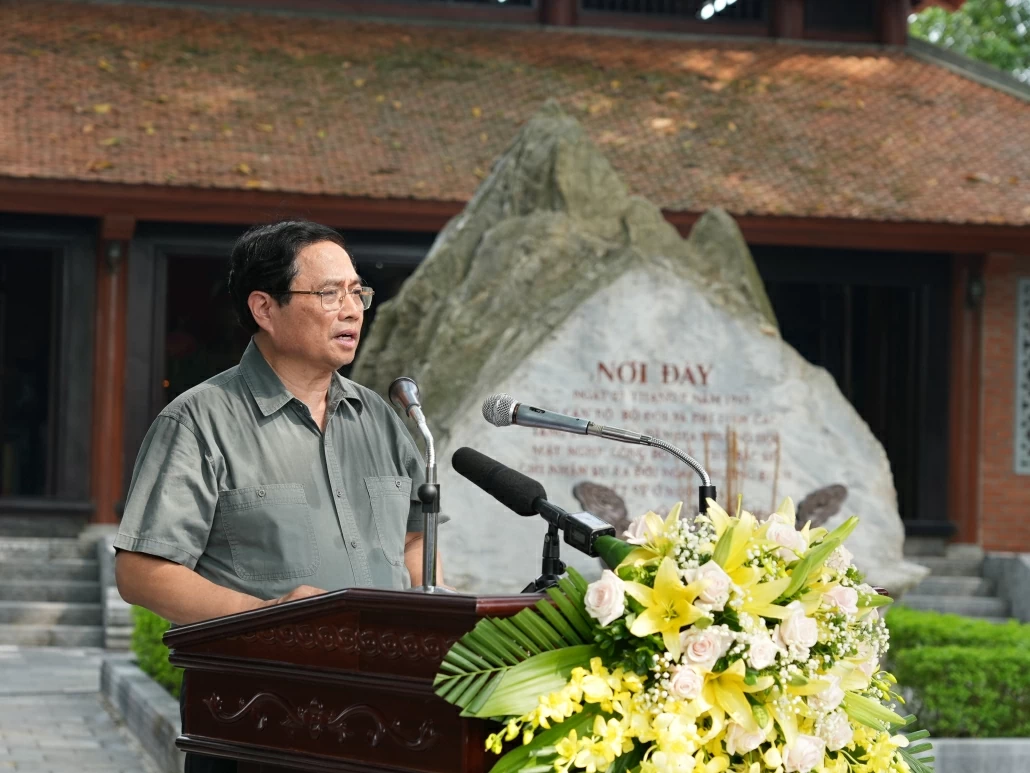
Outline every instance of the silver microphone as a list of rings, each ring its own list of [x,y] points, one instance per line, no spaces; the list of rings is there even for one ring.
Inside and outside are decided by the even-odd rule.
[[[415,422],[426,443],[426,484],[420,488],[419,497],[423,504],[424,523],[423,564],[423,584],[412,590],[430,593],[438,593],[446,590],[436,585],[437,532],[439,520],[439,488],[437,480],[437,470],[435,444],[421,406],[418,386],[411,378],[401,377],[393,381],[387,391],[391,402]]]
[[[483,417],[490,423],[498,427],[517,425],[600,437],[616,441],[659,448],[675,456],[693,469],[701,478],[703,487],[711,486],[710,476],[694,458],[674,446],[654,437],[618,428],[605,426],[586,420],[526,405],[517,401],[509,394],[501,393],[487,397],[482,406]]]

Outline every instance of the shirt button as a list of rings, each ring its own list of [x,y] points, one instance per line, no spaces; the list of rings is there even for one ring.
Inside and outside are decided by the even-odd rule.
[[[358,547],[358,542],[355,538],[350,541],[350,545],[353,549]]]
[[[400,482],[399,480],[395,482],[396,487],[399,488],[401,487],[401,480]]]
[[[337,489],[336,491],[336,495],[338,498],[342,497],[342,491],[341,489]]]
[[[264,497],[266,493],[265,490],[261,489],[259,489],[257,493],[259,497]]]

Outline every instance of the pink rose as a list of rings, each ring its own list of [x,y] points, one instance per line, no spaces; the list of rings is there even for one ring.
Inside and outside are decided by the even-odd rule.
[[[822,764],[825,754],[825,743],[822,738],[806,735],[800,735],[795,738],[794,743],[785,747],[783,758],[783,765],[786,773],[807,773]]]
[[[775,521],[769,525],[765,537],[770,541],[783,546],[778,552],[779,557],[788,562],[800,557],[809,547],[804,536],[791,525]]]
[[[769,636],[759,635],[754,638],[751,643],[748,654],[748,661],[752,668],[758,669],[762,669],[772,665],[779,651],[776,645]]]
[[[807,651],[818,642],[818,626],[816,620],[808,617],[804,614],[804,609],[799,601],[793,601],[786,607],[790,614],[777,626],[777,634],[781,644],[788,649],[792,647],[805,653],[807,659]]]
[[[585,609],[590,616],[597,620],[603,628],[623,614],[625,610],[625,587],[623,581],[610,570],[604,570],[600,579],[589,585],[584,600]]]
[[[679,666],[670,671],[669,684],[669,691],[677,698],[688,700],[692,700],[700,695],[704,684],[704,677],[692,666]]]
[[[714,561],[710,561],[695,569],[688,570],[686,574],[687,583],[691,583],[700,580],[702,584],[702,589],[697,599],[705,604],[710,605],[713,610],[722,611],[729,599],[732,581],[720,565]]]
[[[682,633],[680,639],[681,647],[686,661],[699,667],[706,672],[710,672],[716,661],[728,651],[732,639],[727,630],[721,627],[710,627],[703,630],[691,629]]]
[[[846,695],[840,685],[840,677],[836,676],[829,677],[830,685],[821,692],[811,696],[809,699],[809,705],[818,710],[824,712],[828,712],[835,709],[840,705]]]
[[[823,601],[831,605],[837,607],[846,614],[852,615],[857,614],[858,610],[857,604],[858,598],[858,592],[853,588],[845,587],[837,585],[823,594]]]
[[[736,722],[729,722],[726,733],[726,752],[731,755],[742,755],[758,748],[765,739],[765,731],[760,729],[750,732]]]

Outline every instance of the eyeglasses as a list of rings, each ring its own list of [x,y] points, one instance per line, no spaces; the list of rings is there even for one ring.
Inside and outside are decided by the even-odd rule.
[[[342,308],[345,297],[349,296],[360,304],[364,310],[368,310],[371,306],[374,290],[366,285],[349,290],[338,289],[329,289],[321,291],[295,290],[283,291],[287,294],[306,294],[319,296],[324,310],[329,311],[338,311]]]

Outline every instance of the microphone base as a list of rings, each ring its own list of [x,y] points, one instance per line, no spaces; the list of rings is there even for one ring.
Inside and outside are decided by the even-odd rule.
[[[553,575],[542,575],[525,587],[520,593],[532,593],[541,592],[551,587],[557,587],[560,577]]]
[[[436,586],[418,586],[407,589],[408,592],[438,595],[468,595],[458,591],[438,585]]]

